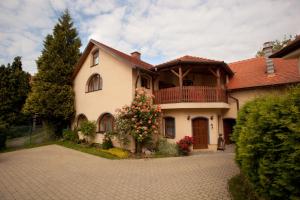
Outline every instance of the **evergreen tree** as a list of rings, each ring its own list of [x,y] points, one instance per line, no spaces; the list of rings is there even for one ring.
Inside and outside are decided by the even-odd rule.
[[[25,112],[33,114],[38,114],[46,124],[52,127],[56,134],[60,135],[63,128],[67,126],[74,113],[74,94],[72,88],[72,82],[71,78],[75,64],[76,64],[80,56],[80,50],[81,42],[76,29],[73,25],[72,19],[67,9],[59,19],[53,30],[53,35],[47,35],[44,42],[44,47],[40,56],[37,61],[38,72],[34,78],[32,90],[26,102],[24,109]]]
[[[30,74],[22,70],[22,66],[21,57],[18,56],[14,58],[12,65],[8,64],[6,68],[3,64],[0,68],[0,122],[9,125],[14,125],[23,124],[28,121],[28,117],[23,115],[21,111],[30,90]]]

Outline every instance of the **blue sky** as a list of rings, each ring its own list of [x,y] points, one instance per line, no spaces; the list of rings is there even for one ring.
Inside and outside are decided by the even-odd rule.
[[[80,35],[83,44],[81,50],[84,49],[89,39],[92,38],[127,53],[137,50],[142,53],[142,59],[152,64],[157,64],[187,54],[230,62],[253,57],[265,41],[283,38],[285,34],[300,34],[300,0],[294,0],[196,0],[144,0],[138,1],[103,0],[0,0],[0,64],[5,64],[12,61],[15,56],[22,56],[24,69],[32,74],[37,72],[35,61],[41,53],[44,37],[51,32],[61,13],[65,8],[69,9]]]

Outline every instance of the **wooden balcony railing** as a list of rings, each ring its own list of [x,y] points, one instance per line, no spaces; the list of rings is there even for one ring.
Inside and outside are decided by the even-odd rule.
[[[227,102],[226,90],[220,88],[205,86],[183,86],[181,91],[180,87],[175,87],[157,90],[158,91],[154,91],[154,97],[155,95],[154,103],[157,104],[173,103],[188,102]]]

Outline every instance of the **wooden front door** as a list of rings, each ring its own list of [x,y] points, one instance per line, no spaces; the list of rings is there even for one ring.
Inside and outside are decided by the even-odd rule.
[[[193,147],[195,149],[207,149],[208,147],[208,119],[204,118],[197,118],[192,120],[192,124],[193,138],[194,142]]]
[[[230,137],[233,131],[233,128],[236,123],[236,120],[234,119],[223,119],[223,124],[224,134],[225,144],[230,144],[231,142]]]

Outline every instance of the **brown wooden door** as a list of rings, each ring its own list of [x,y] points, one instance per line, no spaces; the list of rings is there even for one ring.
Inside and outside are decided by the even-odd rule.
[[[197,118],[192,120],[192,124],[193,138],[194,142],[193,147],[195,149],[207,149],[208,147],[208,119],[204,118]]]
[[[230,137],[233,131],[233,128],[236,123],[236,120],[234,119],[223,119],[223,124],[224,134],[225,144],[230,144],[231,142]]]

